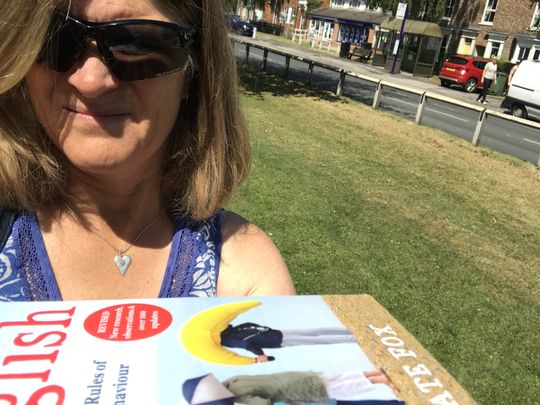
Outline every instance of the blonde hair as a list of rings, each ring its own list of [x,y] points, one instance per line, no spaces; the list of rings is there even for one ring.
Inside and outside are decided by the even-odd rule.
[[[208,217],[225,205],[249,171],[250,149],[243,116],[239,106],[238,81],[235,61],[225,22],[222,2],[214,0],[160,0],[160,6],[171,16],[200,29],[200,39],[191,49],[192,62],[188,68],[188,93],[182,104],[175,127],[169,137],[169,151],[162,183],[162,194],[171,211],[186,213],[195,220]],[[63,156],[50,141],[38,122],[25,89],[24,77],[34,62],[45,38],[49,22],[55,8],[63,2],[56,0],[42,1],[18,0],[0,5],[0,14],[5,21],[0,22],[0,81],[0,205],[17,209],[34,210],[47,203],[64,198],[68,194],[66,176],[62,166]]]

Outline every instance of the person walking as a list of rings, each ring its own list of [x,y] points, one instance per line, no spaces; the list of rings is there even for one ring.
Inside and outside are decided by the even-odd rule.
[[[505,89],[503,93],[503,96],[507,96],[514,75],[521,62],[522,61],[517,61],[517,62],[511,69],[508,75],[508,77],[505,85]]]
[[[496,85],[497,81],[497,57],[494,53],[491,57],[489,62],[485,65],[482,76],[481,81],[483,84],[482,92],[479,95],[476,101],[484,104],[488,103],[486,99],[487,93],[492,84]]]

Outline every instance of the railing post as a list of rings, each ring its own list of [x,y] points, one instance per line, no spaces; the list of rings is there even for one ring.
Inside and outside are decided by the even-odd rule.
[[[487,115],[487,110],[483,109],[480,114],[479,120],[478,120],[474,134],[471,142],[474,146],[478,145],[482,129],[484,123]]]
[[[312,82],[313,71],[314,67],[314,62],[311,61],[309,64],[308,73],[308,80],[307,82],[308,86],[311,86]]]
[[[249,62],[250,45],[251,44],[246,43],[246,64],[250,63]]]
[[[375,110],[376,109],[379,107],[380,99],[382,95],[382,81],[379,81],[377,85],[377,89],[375,93],[374,100],[372,106]]]
[[[263,71],[266,70],[268,55],[268,49],[265,49],[263,55],[262,69]]]
[[[344,80],[345,82],[346,73],[344,69],[340,69],[340,76],[337,87],[336,91],[336,95],[339,96],[341,96],[343,90]]]
[[[415,120],[416,124],[421,125],[423,116],[423,113],[425,109],[426,101],[427,97],[426,96],[426,91],[421,94],[420,102],[418,106]]]
[[[287,79],[288,79],[289,70],[290,62],[290,56],[287,56],[286,59],[285,67],[284,78]]]

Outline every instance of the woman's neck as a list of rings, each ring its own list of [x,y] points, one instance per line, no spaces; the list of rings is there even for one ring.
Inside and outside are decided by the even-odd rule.
[[[102,217],[112,227],[128,223],[138,223],[156,215],[158,211],[162,209],[161,188],[161,172],[133,173],[122,176],[113,174],[103,175],[95,175],[72,170],[69,177],[68,190],[70,198],[65,203],[79,214]]]

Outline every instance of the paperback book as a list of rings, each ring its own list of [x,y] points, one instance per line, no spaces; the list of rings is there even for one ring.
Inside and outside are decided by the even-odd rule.
[[[228,404],[317,403],[402,404],[384,372],[375,368],[351,331],[344,326],[321,296],[296,296],[295,297],[146,299],[101,301],[79,301],[24,303],[4,303],[0,305],[0,404],[82,404],[118,405],[159,404]]]

